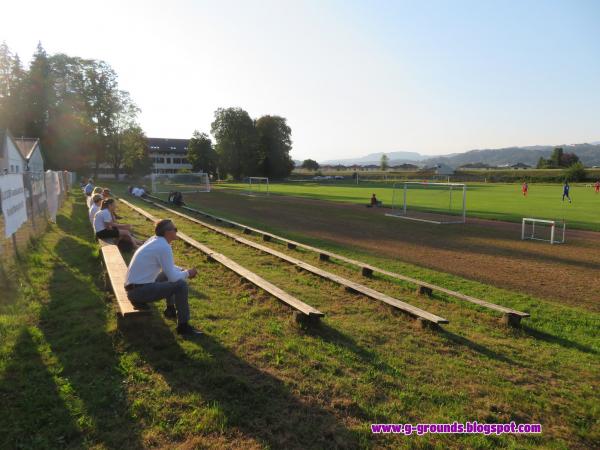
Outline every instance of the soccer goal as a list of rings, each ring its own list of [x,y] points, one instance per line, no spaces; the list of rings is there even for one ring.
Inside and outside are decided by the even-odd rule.
[[[248,177],[248,185],[246,193],[248,195],[269,195],[269,179],[266,177]]]
[[[531,218],[522,218],[522,240],[535,240],[547,242],[551,244],[560,244],[565,243],[566,229],[566,223],[563,221],[547,220]]]
[[[466,222],[466,185],[457,183],[413,182],[404,182],[393,184],[392,207],[392,212],[386,215],[388,216],[436,224],[454,224]]]
[[[210,180],[208,174],[204,173],[180,173],[170,174],[154,173],[152,176],[152,193],[156,194],[169,193],[174,191],[178,191],[183,193],[206,192],[210,192]]]

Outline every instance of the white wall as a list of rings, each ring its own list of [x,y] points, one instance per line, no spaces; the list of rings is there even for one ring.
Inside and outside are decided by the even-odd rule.
[[[3,172],[6,170],[10,173],[21,173],[25,171],[26,167],[26,163],[17,147],[9,137],[7,134],[5,137],[5,143],[6,145],[5,150],[6,152],[4,156],[3,165],[1,168]]]
[[[36,147],[31,156],[28,163],[28,170],[32,172],[44,172],[44,164],[40,148],[41,147],[37,146]]]

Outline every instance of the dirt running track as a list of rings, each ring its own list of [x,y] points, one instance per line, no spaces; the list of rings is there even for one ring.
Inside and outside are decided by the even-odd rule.
[[[600,233],[585,231],[567,231],[567,244],[552,246],[548,243],[520,240],[520,224],[472,219],[465,225],[435,225],[385,217],[386,209],[371,209],[356,205],[286,196],[251,197],[222,190],[216,190],[209,194],[185,195],[189,205],[205,207],[229,217],[248,218],[276,229],[292,232],[363,250],[376,255],[388,257],[515,291],[525,292],[562,303],[580,306],[593,311],[600,311]]]

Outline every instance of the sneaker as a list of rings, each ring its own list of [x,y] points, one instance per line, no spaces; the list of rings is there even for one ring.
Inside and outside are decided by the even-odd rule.
[[[164,317],[168,319],[176,319],[177,317],[177,315],[175,307],[172,305],[167,305],[166,309],[163,312]]]
[[[193,327],[187,323],[185,323],[177,326],[177,333],[181,335],[191,336],[196,335],[202,335],[203,333],[199,330]]]

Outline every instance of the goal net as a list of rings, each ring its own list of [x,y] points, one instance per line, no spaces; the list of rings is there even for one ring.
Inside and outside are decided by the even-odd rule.
[[[210,182],[208,174],[204,173],[187,173],[165,174],[156,174],[152,174],[152,193],[156,194],[167,193],[178,191],[183,193],[202,192],[210,192]]]
[[[266,177],[248,177],[248,185],[246,195],[269,195],[269,179]]]
[[[406,219],[437,224],[445,224],[466,223],[466,185],[457,183],[414,182],[394,183],[392,199],[392,212],[385,215]]]
[[[535,240],[548,242],[551,244],[558,244],[565,243],[566,223],[562,221],[546,220],[531,218],[522,218],[522,231],[521,240]]]

